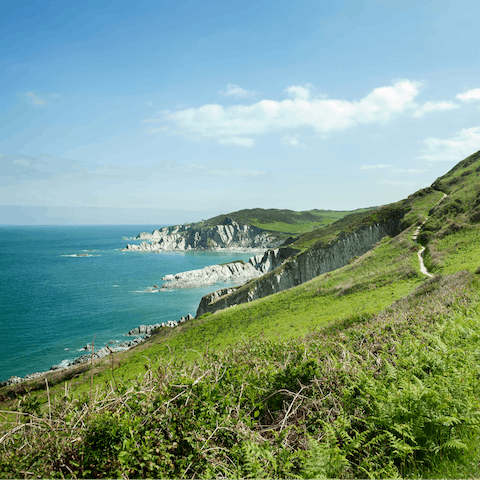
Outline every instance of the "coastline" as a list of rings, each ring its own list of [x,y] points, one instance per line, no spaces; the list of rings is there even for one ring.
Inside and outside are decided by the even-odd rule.
[[[240,242],[231,244],[226,237],[227,248],[222,248],[220,238],[215,249],[204,249],[199,245],[193,248],[167,250],[159,253],[194,253],[220,255],[215,263],[184,260],[161,263],[157,259],[148,263],[142,255],[140,263],[135,256],[118,256],[124,252],[118,246],[119,226],[112,227],[84,227],[73,230],[56,227],[28,229],[29,236],[22,236],[28,243],[18,245],[6,242],[9,261],[8,268],[10,274],[3,279],[5,285],[18,285],[7,298],[12,314],[0,328],[4,336],[9,338],[9,344],[5,352],[5,374],[0,382],[0,388],[23,383],[56,371],[60,372],[108,355],[134,347],[149,338],[154,328],[177,326],[183,319],[167,322],[165,318],[178,318],[186,310],[195,313],[199,300],[195,300],[195,305],[189,303],[186,290],[211,287],[215,284],[231,281],[242,283],[250,277],[237,274],[246,272],[227,272],[226,277],[217,274],[206,281],[196,281],[191,284],[175,285],[169,281],[162,291],[182,290],[186,292],[167,296],[173,299],[180,298],[181,302],[163,299],[161,303],[163,318],[155,319],[156,301],[150,300],[135,301],[134,309],[130,310],[131,293],[152,293],[161,289],[138,289],[139,279],[144,284],[159,284],[158,271],[162,272],[162,276],[176,276],[175,272],[195,272],[197,267],[216,269],[220,267],[225,270],[236,262],[247,263],[252,258],[261,257],[268,249],[265,245],[245,246]],[[50,348],[52,343],[47,329],[43,329],[46,333],[34,338],[31,330],[22,335],[18,334],[21,325],[29,322],[34,326],[48,321],[49,328],[60,331],[71,319],[70,311],[79,312],[74,321],[78,322],[88,317],[97,322],[121,322],[123,326],[115,337],[101,334],[101,339],[97,338],[94,353],[86,338],[78,345],[66,344],[63,353],[59,352],[40,364],[23,362],[22,352],[29,342]],[[136,316],[138,322],[142,320],[143,315],[165,323],[138,327],[138,333],[122,333],[132,326],[126,322],[127,313]],[[139,241],[138,226],[121,226],[123,240],[132,239]],[[25,272],[28,272],[28,282],[36,285],[35,296],[22,287],[27,280]],[[112,316],[113,309],[104,308],[108,303],[115,304],[120,316]],[[16,227],[5,232],[6,238],[18,232]],[[156,268],[140,269],[137,265],[151,264]],[[227,234],[237,226],[222,226]],[[107,275],[99,286],[98,279],[105,271]],[[69,259],[86,260],[72,264]],[[175,260],[176,256],[164,256],[165,259]],[[122,339],[122,334],[136,338]],[[135,238],[132,234],[134,228],[138,234]],[[31,320],[31,312],[35,312],[34,321]],[[254,267],[250,273],[259,274]],[[14,345],[20,348],[18,356]],[[177,308],[177,304],[183,304],[181,310]]]
[[[116,342],[112,341],[108,342],[105,346],[95,351],[89,343],[83,349],[90,352],[82,355],[72,360],[64,360],[58,364],[52,366],[49,370],[31,373],[21,377],[14,375],[8,379],[0,382],[0,388],[20,384],[30,380],[39,378],[51,372],[70,369],[79,365],[93,360],[97,360],[105,357],[112,353],[121,352],[136,346],[145,341],[153,335],[154,331],[160,328],[173,328],[194,318],[196,318],[190,314],[183,316],[177,321],[169,321],[152,325],[140,325],[126,333],[125,336],[134,336],[134,339],[125,341],[115,345]]]

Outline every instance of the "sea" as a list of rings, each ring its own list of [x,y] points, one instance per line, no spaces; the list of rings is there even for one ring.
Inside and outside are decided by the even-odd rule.
[[[51,366],[73,360],[85,353],[84,346],[93,342],[96,350],[109,342],[120,342],[130,339],[125,334],[135,327],[177,320],[189,313],[195,315],[201,296],[227,285],[224,283],[201,288],[158,291],[150,291],[154,285],[161,286],[165,275],[172,274],[236,260],[246,260],[253,254],[243,253],[192,252],[120,252],[129,243],[141,243],[133,238],[141,232],[151,232],[162,225],[112,225],[106,226],[0,226],[0,382],[14,376],[22,377],[30,373],[49,370]]]

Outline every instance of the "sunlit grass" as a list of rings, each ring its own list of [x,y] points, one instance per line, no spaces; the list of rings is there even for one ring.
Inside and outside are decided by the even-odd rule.
[[[451,274],[464,269],[474,272],[480,268],[480,225],[465,228],[458,232],[450,234],[444,238],[433,240],[429,251],[433,251],[435,256],[434,261],[429,257],[427,257],[427,263],[434,273]]]

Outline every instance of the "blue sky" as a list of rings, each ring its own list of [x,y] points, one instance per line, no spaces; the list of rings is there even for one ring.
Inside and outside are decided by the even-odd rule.
[[[462,159],[480,149],[480,103],[479,2],[462,0],[422,2],[405,0],[305,1],[296,3],[277,0],[231,2],[193,1],[38,1],[19,1],[3,5],[0,21],[0,224],[182,223],[245,208],[351,209],[394,202],[428,185]]]

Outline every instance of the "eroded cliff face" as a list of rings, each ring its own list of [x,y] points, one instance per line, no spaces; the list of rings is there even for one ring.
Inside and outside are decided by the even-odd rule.
[[[202,251],[260,251],[279,246],[283,242],[271,234],[254,226],[242,225],[227,217],[223,225],[218,225],[214,227],[200,227],[193,225],[187,225],[167,227],[156,230],[151,234],[142,232],[136,239],[147,240],[139,245],[129,244],[121,251],[143,251],[147,252],[172,251],[189,251],[193,250]]]
[[[398,233],[398,221],[389,223],[366,226],[348,235],[342,235],[334,242],[325,247],[318,247],[287,259],[285,248],[268,252],[261,258],[265,258],[264,272],[271,272],[257,279],[254,284],[221,290],[205,296],[201,300],[196,316],[198,317],[208,312],[214,312],[237,304],[244,303],[299,285],[320,275],[346,265],[351,258],[362,255],[368,251],[379,241],[387,235],[393,236]],[[260,261],[255,268],[259,269],[263,268]],[[279,255],[284,250],[283,254]]]
[[[233,262],[228,264],[208,266],[202,269],[192,270],[175,274],[166,275],[161,279],[166,282],[162,285],[161,290],[167,290],[183,288],[197,288],[216,284],[222,282],[234,282],[238,285],[258,277],[263,274],[248,263],[238,262]]]
[[[223,282],[228,283],[242,284],[254,278],[257,278],[270,271],[282,264],[282,262],[296,251],[287,246],[286,248],[268,250],[265,254],[256,255],[250,258],[248,262],[237,261],[225,264],[209,266],[200,269],[181,272],[174,275],[166,275],[161,279],[166,282],[162,285],[161,290],[177,289],[182,288],[198,288]]]

